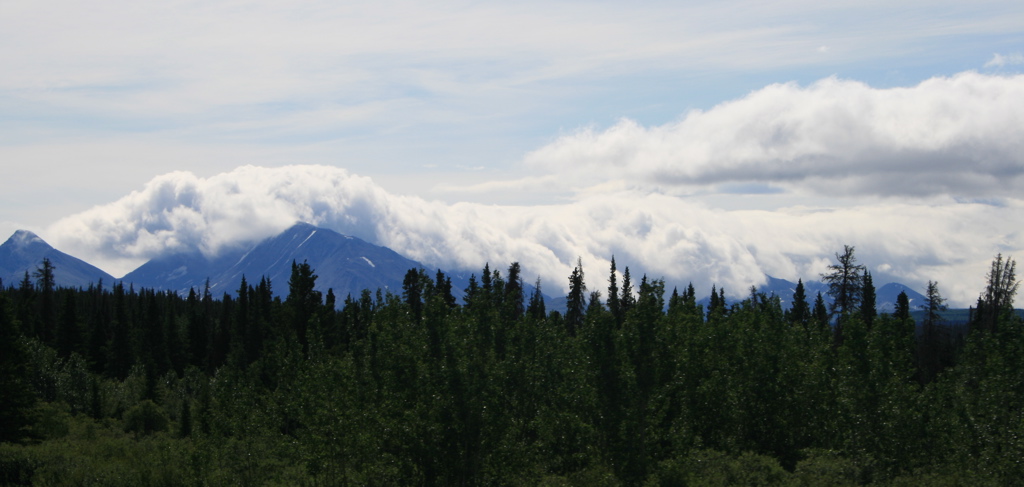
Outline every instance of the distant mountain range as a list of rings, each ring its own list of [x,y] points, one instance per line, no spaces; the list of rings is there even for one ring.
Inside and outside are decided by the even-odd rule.
[[[926,297],[901,283],[888,283],[876,289],[876,310],[881,313],[890,313],[895,310],[895,305],[898,296],[902,291],[907,294],[911,310],[916,309],[925,302]],[[792,305],[792,301],[796,286],[793,282],[768,276],[766,283],[758,287],[758,292],[779,297],[783,308],[788,310]],[[832,299],[827,293],[829,286],[819,281],[805,281],[804,286],[808,303],[813,306],[817,293],[821,293],[826,303],[831,303]]]
[[[128,286],[165,290],[187,294],[191,288],[201,292],[208,282],[213,296],[236,293],[243,274],[253,286],[264,276],[269,278],[275,295],[287,295],[292,262],[307,262],[318,276],[316,288],[324,293],[331,287],[340,302],[348,295],[358,296],[363,289],[385,289],[400,294],[404,276],[410,268],[425,268],[421,263],[405,257],[390,249],[306,223],[298,223],[279,234],[247,248],[227,252],[212,259],[202,255],[198,250],[155,258],[119,279],[81,260],[56,250],[32,232],[19,230],[0,246],[0,276],[5,286],[17,285],[28,271],[30,276],[46,257],[54,264],[57,285],[68,287],[86,287],[101,281],[106,284],[119,281]],[[876,290],[878,312],[892,312],[899,292],[906,292],[913,310],[926,300],[923,295],[900,283],[887,283]],[[790,308],[796,283],[770,276],[757,292],[779,297],[784,308]],[[815,281],[804,282],[807,299],[811,304],[819,291],[828,302],[827,285]],[[469,281],[466,273],[445,273],[453,280],[453,291],[459,298]],[[565,310],[565,297],[546,298],[549,310]],[[527,296],[534,287],[526,284]],[[706,306],[707,297],[699,301]]]

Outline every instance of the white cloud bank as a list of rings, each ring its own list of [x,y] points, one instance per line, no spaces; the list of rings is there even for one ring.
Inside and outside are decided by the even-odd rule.
[[[930,80],[909,88],[877,89],[856,82],[826,79],[804,88],[791,84],[773,85],[706,111],[696,111],[671,124],[647,128],[626,120],[602,132],[590,130],[563,137],[525,157],[539,173],[523,180],[483,183],[467,189],[491,192],[530,190],[574,195],[569,203],[523,206],[446,203],[390,193],[369,179],[329,166],[242,167],[206,178],[187,172],[166,173],[121,199],[57,221],[43,235],[58,247],[122,275],[150,257],[197,247],[207,255],[274,235],[299,219],[392,248],[429,266],[477,272],[487,261],[498,268],[519,261],[528,276],[539,275],[550,293],[562,289],[577,257],[582,257],[592,289],[604,289],[609,257],[641,276],[664,277],[672,286],[692,282],[705,293],[714,283],[739,296],[769,275],[793,280],[816,279],[844,244],[854,245],[880,285],[892,279],[920,288],[933,279],[956,306],[970,305],[979,294],[988,264],[995,254],[1024,256],[1024,202],[1019,193],[1024,177],[1024,76],[997,76],[968,73]],[[784,190],[783,194],[758,196],[769,204],[729,210],[708,205],[743,193]]]
[[[963,306],[977,297],[988,261],[998,252],[1011,253],[1024,249],[1024,202],[1008,198],[1001,206],[976,203],[874,204],[830,210],[790,208],[779,211],[728,211],[709,208],[689,200],[657,193],[619,192],[585,196],[567,205],[520,207],[460,203],[451,205],[389,193],[371,181],[338,168],[321,166],[245,167],[203,179],[183,171],[157,176],[142,189],[111,203],[58,221],[43,233],[55,246],[91,261],[112,264],[126,257],[135,263],[162,254],[197,246],[208,254],[275,234],[300,219],[390,247],[429,266],[478,271],[486,261],[499,268],[514,260],[522,263],[527,276],[540,275],[547,293],[563,289],[577,256],[582,257],[591,289],[605,289],[608,260],[614,254],[620,267],[629,266],[638,280],[642,272],[683,286],[690,281],[705,292],[714,283],[740,295],[767,274],[790,279],[815,279],[843,244],[856,245],[860,257],[876,274],[876,283],[888,277],[919,287],[929,279],[939,281],[944,294]]]
[[[973,197],[1010,196],[1018,194],[1024,180],[1024,76],[997,76],[966,72],[950,77],[933,78],[909,88],[876,89],[859,82],[828,78],[804,88],[792,83],[772,85],[706,111],[693,111],[677,122],[647,128],[627,119],[603,131],[589,129],[560,138],[526,156],[527,163],[578,184],[622,180],[647,186],[692,188],[710,185],[754,183],[834,195],[928,196],[949,194]]]

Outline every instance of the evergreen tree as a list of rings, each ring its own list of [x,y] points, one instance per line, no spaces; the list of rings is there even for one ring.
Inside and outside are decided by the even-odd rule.
[[[181,330],[178,317],[180,311],[176,305],[179,301],[178,296],[170,291],[164,293],[163,300],[167,304],[164,318],[166,335],[166,344],[170,365],[179,377],[183,376],[184,370],[188,361],[188,355],[187,348],[181,334]]]
[[[149,289],[144,289],[138,294],[144,307],[144,317],[141,321],[142,333],[139,354],[142,363],[153,369],[154,373],[161,375],[169,369],[169,351],[167,346],[164,314],[167,310],[162,309],[155,292]]]
[[[475,276],[475,274],[471,274],[470,278],[469,278],[467,287],[464,291],[464,298],[463,296],[464,303],[468,304],[474,301],[480,293],[480,288]]]
[[[484,295],[489,302],[492,298],[492,293],[493,289],[492,282],[492,276],[491,271],[489,267],[489,263],[485,263],[485,266],[482,271],[481,276],[481,290]]]
[[[422,320],[423,310],[423,292],[424,292],[422,271],[414,268],[407,271],[403,281],[403,286],[402,295],[405,302],[409,309],[414,323],[418,323]],[[489,275],[487,281],[489,287]]]
[[[946,310],[945,300],[941,295],[938,288],[937,282],[932,281],[928,281],[925,303],[920,307],[926,311],[925,318],[925,324],[937,324],[941,319],[940,312]]]
[[[509,267],[507,280],[504,288],[503,311],[505,322],[511,323],[521,318],[525,312],[525,297],[520,265],[518,262],[513,262]]]
[[[239,287],[236,293],[237,298],[235,307],[234,328],[232,335],[239,338],[233,341],[230,353],[232,363],[244,368],[255,358],[249,355],[251,348],[247,343],[251,333],[249,328],[254,325],[251,324],[253,314],[250,308],[251,289],[244,275],[242,275]]]
[[[306,260],[301,265],[293,261],[291,275],[289,282],[289,293],[286,301],[291,313],[292,328],[301,346],[303,357],[309,358],[309,340],[307,335],[310,323],[317,315],[319,310],[322,306],[321,292],[314,290],[317,277]]]
[[[624,317],[634,305],[636,301],[633,293],[633,289],[631,281],[630,271],[627,265],[623,272],[623,279],[620,298],[619,297],[620,314]]]
[[[340,343],[340,338],[336,320],[337,310],[336,297],[332,288],[328,288],[327,293],[324,298],[324,305],[320,313],[318,331],[325,346],[328,350],[334,350]]]
[[[38,336],[40,328],[40,314],[36,304],[38,294],[28,271],[25,271],[22,279],[19,284],[15,297],[14,308],[16,322],[19,323],[21,332],[28,336]]]
[[[910,320],[911,318],[909,299],[905,291],[901,291],[897,298],[897,299],[893,313],[893,317],[898,320],[903,321]]]
[[[986,287],[979,300],[972,325],[973,328],[991,332],[997,331],[998,323],[1003,316],[1013,311],[1013,300],[1019,288],[1019,282],[1015,277],[1016,262],[1011,258],[1004,259],[999,253],[992,263],[986,281]]]
[[[843,338],[843,324],[849,315],[859,308],[860,302],[863,292],[863,276],[865,272],[865,266],[858,264],[854,252],[854,246],[845,245],[843,254],[836,253],[837,263],[829,265],[829,273],[821,275],[823,282],[829,285],[828,293],[833,299],[831,315],[837,317],[834,332],[834,341],[837,346],[842,344]]]
[[[932,381],[942,368],[941,357],[942,353],[941,349],[943,340],[940,335],[939,323],[941,319],[940,312],[946,309],[945,300],[940,293],[936,282],[928,281],[925,303],[921,307],[925,312],[925,318],[923,322],[921,347],[919,355],[920,361],[920,380],[923,385]]]
[[[697,316],[702,316],[703,314],[698,304],[697,306],[695,289],[691,281],[682,295],[685,308],[690,315]]]
[[[80,352],[82,343],[81,332],[78,322],[78,317],[74,292],[66,292],[64,298],[64,304],[60,312],[60,318],[58,322],[57,337],[56,342],[58,353],[62,358],[67,358],[74,352]]]
[[[713,284],[709,299],[708,312],[709,316],[714,312],[718,310],[721,306],[717,290],[717,286]]]
[[[112,297],[114,318],[111,333],[110,343],[107,348],[108,354],[106,371],[108,375],[121,380],[126,378],[131,368],[135,363],[135,357],[132,350],[131,331],[127,309],[127,297],[122,282],[114,284]]]
[[[208,323],[208,316],[206,312],[206,308],[201,301],[194,288],[190,288],[188,296],[186,300],[186,305],[188,312],[188,327],[189,363],[195,366],[201,367],[205,366],[207,353]]]
[[[728,313],[727,304],[724,292],[724,288],[720,289],[713,285],[710,297],[707,316],[708,321],[718,321],[725,317]]]
[[[526,314],[531,318],[538,321],[544,319],[546,316],[546,308],[543,295],[541,291],[541,281],[539,276],[535,283],[534,291],[531,295],[529,303],[527,307]]]
[[[617,280],[617,274],[615,258],[612,255],[610,267],[607,306],[609,311],[615,319],[618,326],[621,326],[623,320],[623,316],[621,311],[619,291]]]
[[[233,323],[236,315],[235,308],[235,303],[229,294],[224,293],[221,302],[221,311],[219,319],[213,323],[212,338],[209,350],[208,359],[207,370],[212,373],[227,363],[232,347],[232,330],[235,326]]]
[[[813,319],[819,331],[823,331],[828,329],[830,319],[829,318],[829,313],[823,298],[822,294],[818,291],[815,301],[812,313]]]
[[[862,292],[860,305],[861,315],[863,321],[870,332],[877,314],[876,303],[876,293],[871,274],[865,270],[862,279]]]
[[[436,291],[441,297],[444,303],[449,309],[453,309],[457,307],[457,300],[452,292],[452,285],[451,278],[447,276],[439,269],[438,269],[436,274],[434,287]]]
[[[567,296],[565,323],[568,332],[570,336],[575,336],[577,332],[582,327],[586,306],[586,289],[581,259],[578,259],[577,264],[569,278],[569,292]]]
[[[44,343],[53,344],[56,326],[55,277],[54,273],[55,268],[48,258],[44,258],[41,264],[32,275],[36,278],[37,285],[40,292],[39,313],[39,329],[36,334]]]
[[[809,326],[811,319],[811,311],[810,306],[807,301],[806,291],[801,279],[798,279],[797,285],[794,291],[793,300],[791,307],[787,315],[788,320],[793,324],[802,327],[805,331],[809,333]]]
[[[250,305],[253,310],[253,316],[245,338],[247,355],[253,361],[260,357],[264,346],[264,342],[269,334],[269,326],[276,321],[273,313],[274,307],[274,300],[271,283],[267,276],[262,276],[257,286],[250,291]]]
[[[675,315],[680,313],[684,305],[684,301],[683,297],[679,293],[677,287],[673,287],[672,293],[668,301],[668,314]]]
[[[98,373],[104,370],[107,358],[107,345],[110,339],[110,323],[112,319],[109,298],[109,294],[102,289],[102,282],[100,285],[90,289],[91,305],[91,312],[89,312],[88,341],[88,356],[92,370]]]

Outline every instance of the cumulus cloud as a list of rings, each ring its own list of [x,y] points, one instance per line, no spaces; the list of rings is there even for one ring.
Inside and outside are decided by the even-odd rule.
[[[990,76],[967,71],[951,77],[932,78],[909,88],[876,89],[859,82],[828,78],[803,88],[794,83],[772,85],[706,111],[693,111],[677,122],[647,128],[627,119],[603,131],[588,129],[563,137],[527,155],[526,163],[577,182],[622,179],[653,185],[690,187],[739,183],[777,184],[826,194],[927,196],[936,195],[995,196],[1016,194],[1024,181],[1024,76]]]
[[[610,256],[639,276],[663,277],[673,286],[690,282],[707,291],[713,283],[739,296],[750,286],[763,282],[765,274],[790,279],[816,279],[835,251],[845,244],[855,245],[861,258],[876,274],[876,283],[888,278],[919,286],[930,279],[941,282],[945,295],[964,305],[976,298],[989,259],[997,252],[1011,254],[1024,248],[1024,202],[1006,198],[998,205],[950,200],[921,204],[867,205],[835,209],[794,207],[772,212],[716,209],[676,196],[631,190],[584,195],[569,204],[538,206],[503,206],[468,203],[448,204],[389,193],[371,180],[337,168],[321,166],[245,167],[204,179],[184,171],[165,174],[119,200],[58,221],[43,233],[58,247],[78,255],[115,261],[126,256],[138,261],[195,247],[212,256],[228,247],[249,244],[278,233],[299,219],[386,246],[430,266],[475,273],[487,262],[499,267],[518,260],[528,275],[542,277],[544,290],[558,295],[578,256],[583,260],[592,289],[603,290]]]

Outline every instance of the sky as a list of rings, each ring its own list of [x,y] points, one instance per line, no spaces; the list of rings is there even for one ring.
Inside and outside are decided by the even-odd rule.
[[[211,255],[260,240],[301,219],[385,245],[430,266],[462,271],[521,262],[526,278],[539,277],[548,293],[562,290],[577,259],[583,262],[591,290],[605,289],[609,259],[672,285],[723,286],[735,297],[767,277],[816,280],[845,245],[852,245],[878,284],[896,280],[921,290],[932,279],[954,306],[974,303],[994,255],[1024,256],[1024,4],[1018,2],[744,2],[332,2],[188,1],[0,2],[0,235],[28,228],[62,250],[120,276],[155,256],[196,247]]]

